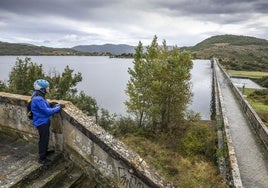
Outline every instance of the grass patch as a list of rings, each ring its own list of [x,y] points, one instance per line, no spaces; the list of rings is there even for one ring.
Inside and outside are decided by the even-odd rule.
[[[260,118],[268,128],[268,105],[263,105],[265,104],[259,103],[253,102],[253,101],[249,99],[249,100],[247,99],[250,104],[256,113],[257,113]]]
[[[257,111],[262,111],[266,112],[264,111],[268,112],[268,105],[262,104],[264,103],[260,103],[252,102],[250,99],[249,102],[253,108]]]
[[[262,91],[254,89],[245,89],[245,93],[246,99],[252,107],[254,110],[265,124],[268,128],[268,114],[267,95],[267,90],[262,90]]]
[[[230,76],[248,77],[251,78],[261,78],[267,76],[268,76],[268,72],[251,71],[242,71],[230,70],[226,70]]]
[[[189,188],[194,187],[228,187],[224,182],[222,178],[218,173],[218,170],[216,162],[216,140],[217,138],[216,133],[212,127],[211,122],[204,122],[200,121],[182,126],[180,128],[176,128],[169,132],[163,133],[153,133],[149,130],[145,131],[139,131],[143,134],[137,134],[129,133],[118,135],[117,136],[121,141],[125,143],[142,157],[148,163],[157,170],[159,174],[179,187],[185,187]]]

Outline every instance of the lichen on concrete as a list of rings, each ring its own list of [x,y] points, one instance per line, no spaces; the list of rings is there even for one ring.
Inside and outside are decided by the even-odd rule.
[[[65,104],[65,108],[61,112],[61,113],[52,118],[52,144],[64,152],[67,152],[73,150],[84,159],[93,170],[98,170],[98,174],[102,174],[103,177],[112,182],[120,187],[173,187],[173,185],[160,176],[136,153],[130,149],[123,143],[116,139],[96,123],[93,117],[88,116],[71,103],[67,101],[56,101]],[[37,131],[31,125],[29,120],[23,120],[27,118],[25,113],[20,113],[19,119],[15,112],[19,109],[26,110],[26,105],[29,98],[28,96],[24,96],[5,93],[0,92],[0,117],[4,117],[0,124],[7,127],[18,130],[26,135],[30,135],[33,137],[37,137]],[[16,118],[11,117],[8,113],[11,113],[15,114]]]

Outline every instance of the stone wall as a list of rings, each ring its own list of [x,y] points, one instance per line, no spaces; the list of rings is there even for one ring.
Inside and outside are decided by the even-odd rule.
[[[175,187],[166,181],[161,177],[138,155],[121,142],[119,141],[109,134],[94,122],[94,119],[84,114],[76,107],[72,103],[65,101],[57,101],[57,102],[66,104],[66,107],[52,118],[51,127],[51,138],[50,142],[57,150],[61,150],[68,157],[81,167],[88,175],[94,177],[95,181],[99,181],[104,187],[135,187],[139,188],[156,187]],[[33,127],[27,117],[27,111],[26,107],[30,97],[26,96],[12,94],[8,93],[0,92],[0,131],[6,129],[16,132],[23,136],[25,140],[37,142],[38,134],[37,130]]]

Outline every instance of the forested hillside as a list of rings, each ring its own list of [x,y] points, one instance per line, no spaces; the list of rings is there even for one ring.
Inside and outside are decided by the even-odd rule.
[[[268,41],[264,39],[261,39],[253,37],[232,35],[220,35],[208,38],[192,47],[182,47],[181,50],[188,50],[192,52],[193,58],[198,59],[209,59],[213,56],[219,58],[220,62],[228,69],[238,70],[255,71],[268,71]],[[135,47],[127,45],[116,45],[112,44],[100,45],[90,45],[78,46],[71,48],[50,48],[42,46],[38,46],[0,42],[0,55],[70,55],[106,55],[118,57],[131,57]]]
[[[228,69],[240,70],[257,71],[268,71],[268,41],[264,39],[260,39],[252,37],[245,36],[227,35],[222,35],[218,36],[214,36],[207,39],[203,41],[192,47],[186,48],[184,49],[190,50],[193,54],[194,58],[208,59],[214,56],[219,58],[220,62]]]
[[[25,55],[23,56],[32,55],[75,55],[90,55],[90,53],[86,53],[77,51],[73,49],[65,48],[51,48],[42,46],[38,46],[23,44],[8,43],[4,42],[0,42],[0,55]]]

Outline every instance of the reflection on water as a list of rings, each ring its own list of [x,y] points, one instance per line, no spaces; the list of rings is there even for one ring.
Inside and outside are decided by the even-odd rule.
[[[191,71],[191,80],[193,87],[192,86],[193,99],[191,104],[189,108],[195,111],[200,113],[202,119],[206,120],[210,119],[210,105],[212,97],[211,98],[212,82],[212,72],[210,60],[196,60],[195,59],[193,68]]]
[[[68,65],[76,73],[81,71],[83,79],[81,83],[79,83],[77,87],[80,91],[83,90],[86,94],[95,98],[100,108],[107,108],[111,113],[124,114],[126,113],[126,108],[124,104],[127,98],[125,91],[127,82],[129,79],[129,75],[127,71],[129,67],[133,67],[132,63],[133,59],[125,59],[111,58],[100,56],[31,56],[32,61],[43,65],[44,71],[47,73],[53,69],[60,73]],[[190,109],[201,114],[202,119],[210,119],[211,86],[211,75],[210,60],[194,60],[194,65],[191,71],[192,78],[191,76],[193,97],[192,102],[189,106]],[[8,80],[9,73],[14,66],[16,61],[16,56],[0,56],[0,80]]]
[[[244,86],[246,87],[244,88],[260,89],[265,89],[265,88],[261,86],[249,79],[245,78],[236,78],[232,77],[231,80],[237,88],[238,87],[242,88]]]

